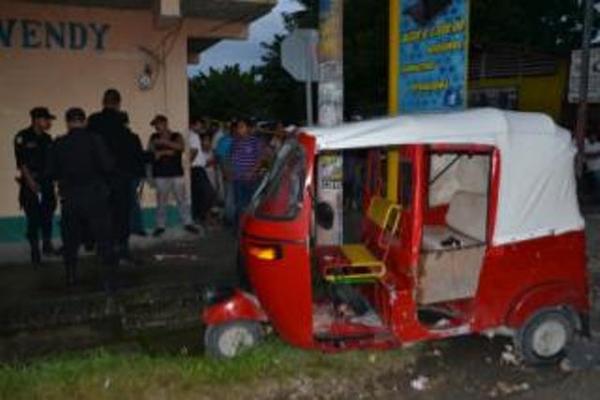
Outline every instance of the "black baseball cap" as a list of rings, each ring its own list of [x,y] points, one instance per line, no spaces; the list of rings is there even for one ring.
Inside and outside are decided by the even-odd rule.
[[[80,108],[76,107],[72,107],[67,110],[65,114],[65,119],[67,122],[78,121],[85,121],[86,119],[86,115],[84,110]]]
[[[57,118],[54,115],[50,113],[48,108],[44,107],[36,107],[30,110],[30,115],[32,119],[34,119],[43,118],[53,120]]]
[[[161,114],[157,114],[152,120],[150,123],[151,126],[155,126],[159,123],[166,123],[168,122],[168,118],[165,115]]]

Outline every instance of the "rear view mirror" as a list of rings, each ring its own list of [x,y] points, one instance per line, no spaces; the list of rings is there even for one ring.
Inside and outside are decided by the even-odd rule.
[[[329,203],[325,202],[319,202],[316,207],[315,214],[317,224],[322,228],[326,230],[332,229],[334,221],[334,215],[335,217],[334,211],[332,207]]]

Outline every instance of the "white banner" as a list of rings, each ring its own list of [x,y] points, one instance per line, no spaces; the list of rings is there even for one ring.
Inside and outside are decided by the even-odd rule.
[[[590,62],[590,70],[588,92],[588,101],[592,103],[600,103],[600,48],[591,49]],[[581,50],[572,51],[572,58],[569,85],[569,102],[574,103],[579,102],[580,94],[581,70],[582,59],[581,56]]]

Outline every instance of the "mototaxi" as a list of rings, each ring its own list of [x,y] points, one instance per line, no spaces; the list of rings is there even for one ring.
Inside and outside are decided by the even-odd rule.
[[[266,323],[286,342],[300,348],[330,350],[389,348],[427,340],[474,334],[511,336],[520,355],[531,364],[554,363],[561,359],[576,334],[584,330],[590,309],[585,251],[584,221],[578,207],[574,166],[575,149],[569,133],[543,114],[510,112],[493,109],[479,109],[452,113],[406,116],[355,123],[333,128],[308,128],[286,142],[257,191],[243,219],[239,242],[240,258],[252,288],[211,294],[202,317],[206,325],[205,342],[208,353],[229,358],[259,341]],[[317,202],[318,160],[321,155],[360,149],[366,153],[359,241],[340,245],[316,245],[315,231],[330,228],[340,205]]]

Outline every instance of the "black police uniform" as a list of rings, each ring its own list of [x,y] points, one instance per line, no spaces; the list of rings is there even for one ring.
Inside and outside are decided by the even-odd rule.
[[[51,136],[45,132],[36,133],[32,126],[17,133],[14,139],[14,147],[17,167],[20,169],[26,166],[39,188],[39,193],[35,192],[27,185],[23,176],[19,180],[20,186],[19,201],[26,214],[27,226],[26,236],[31,246],[32,261],[37,264],[40,260],[39,239],[41,231],[44,253],[53,251],[51,242],[54,212],[56,208],[56,198],[53,183],[47,173],[47,164],[53,143]]]
[[[106,181],[108,176],[114,170],[114,162],[103,142],[97,135],[85,129],[78,128],[70,131],[64,136],[57,139],[54,148],[50,170],[58,181],[62,207],[62,220],[64,243],[64,260],[67,277],[67,284],[72,286],[76,281],[76,270],[79,248],[81,244],[83,231],[88,226],[97,244],[97,249],[105,268],[105,286],[109,291],[112,287],[116,262],[112,247],[111,221],[109,217],[109,189]]]
[[[131,187],[138,174],[137,168],[138,160],[142,157],[141,153],[142,149],[126,125],[128,120],[127,114],[116,109],[106,108],[99,112],[91,115],[88,121],[88,129],[96,133],[102,138],[115,162],[115,169],[108,181],[110,193],[110,205],[113,227],[113,239],[117,249],[117,255],[121,258],[130,259],[129,248],[130,224],[132,206],[133,202]]]

